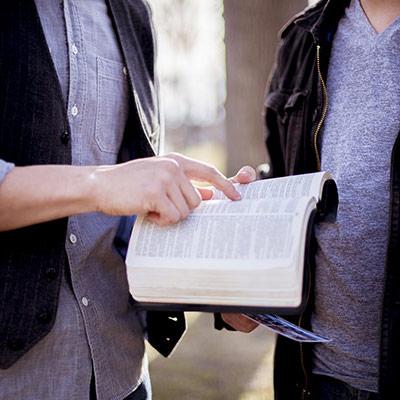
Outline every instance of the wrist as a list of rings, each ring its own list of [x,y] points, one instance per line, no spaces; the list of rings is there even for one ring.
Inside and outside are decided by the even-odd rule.
[[[94,166],[88,166],[86,167],[82,167],[78,178],[79,186],[78,194],[79,200],[79,207],[82,213],[89,212],[101,212],[100,201],[100,191],[100,180],[97,172],[100,167]]]

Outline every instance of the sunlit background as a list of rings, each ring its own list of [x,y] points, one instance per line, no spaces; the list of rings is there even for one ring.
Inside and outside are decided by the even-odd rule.
[[[226,88],[225,46],[224,42],[225,28],[223,13],[223,0],[153,0],[152,2],[158,35],[158,63],[161,82],[163,104],[167,130],[166,151],[181,151],[198,158],[204,158],[224,169],[226,164],[225,143],[225,110]]]
[[[249,164],[255,167],[269,161],[264,145],[264,132],[262,115],[264,91],[274,58],[278,31],[289,18],[306,6],[307,0],[150,0],[158,37],[158,69],[161,82],[162,96],[166,125],[166,151],[177,151],[212,163],[228,174],[232,174],[242,165]],[[213,318],[210,314],[187,313],[189,325],[187,333],[173,356],[166,361],[149,347],[150,366],[155,400],[272,400],[272,364],[274,336],[261,327],[249,335],[237,333],[214,331]]]

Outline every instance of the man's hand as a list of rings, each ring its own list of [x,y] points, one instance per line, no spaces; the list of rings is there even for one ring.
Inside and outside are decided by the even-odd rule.
[[[118,165],[96,168],[92,175],[92,185],[94,189],[96,207],[98,211],[111,215],[148,215],[151,220],[160,225],[172,224],[186,218],[190,212],[200,204],[201,198],[199,192],[189,180],[193,179],[209,183],[223,192],[229,198],[233,200],[239,200],[240,196],[234,187],[231,181],[226,178],[213,166],[178,154],[174,153],[166,156],[141,159]]]
[[[233,328],[240,332],[249,333],[253,331],[258,325],[258,323],[257,323],[243,315],[244,314],[232,313],[222,313],[221,315],[224,322],[231,326]]]

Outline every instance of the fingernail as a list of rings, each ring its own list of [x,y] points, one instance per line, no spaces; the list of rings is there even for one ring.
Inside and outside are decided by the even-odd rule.
[[[241,172],[240,170],[239,175],[243,177],[250,178],[252,177],[252,175],[249,171],[245,170],[242,171]]]
[[[253,168],[249,166],[244,166],[246,167],[241,167],[243,168],[239,171],[239,175],[241,175],[248,178],[255,179],[255,172]]]

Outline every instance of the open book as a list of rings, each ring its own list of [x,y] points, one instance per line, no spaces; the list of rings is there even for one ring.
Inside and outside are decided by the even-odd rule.
[[[131,237],[126,262],[130,291],[134,299],[148,308],[209,311],[267,312],[297,312],[304,306],[307,289],[305,289],[308,259],[308,247],[315,217],[335,219],[338,202],[336,185],[330,173],[322,172],[265,180],[236,186],[243,199],[235,202],[228,199],[220,192],[216,191],[212,200],[204,202],[183,221],[173,226],[161,227],[140,217],[135,225]]]

